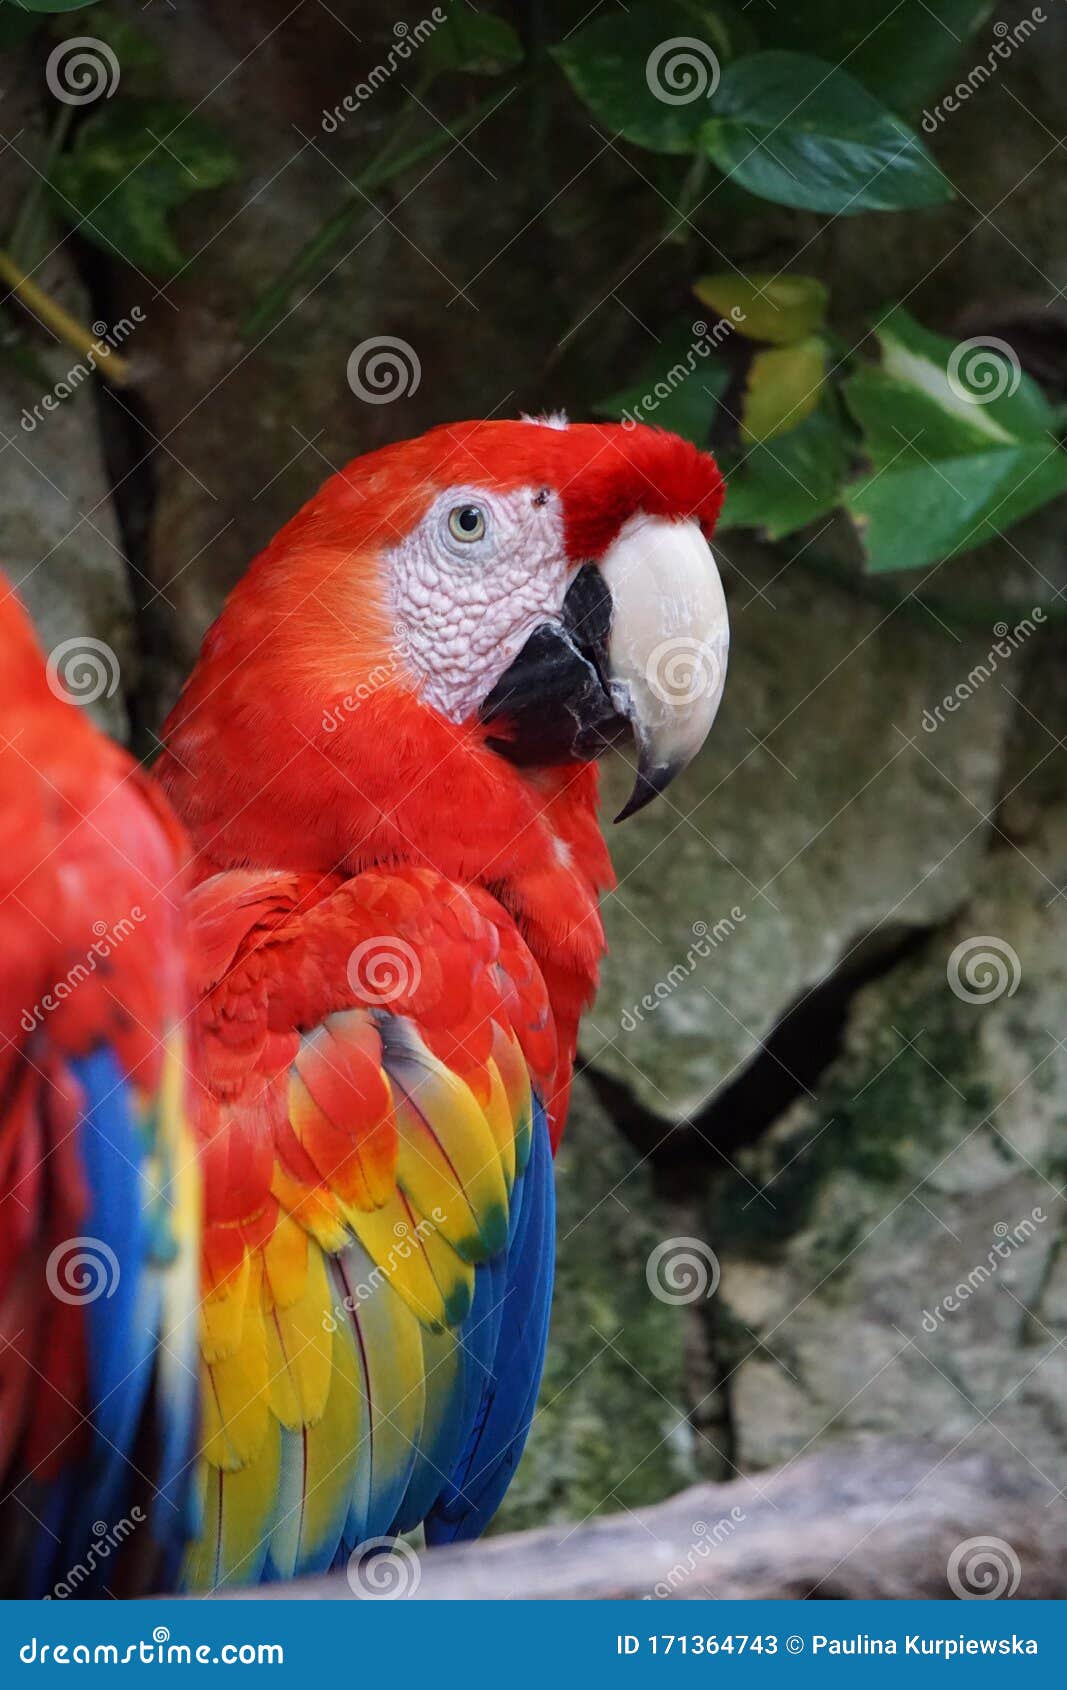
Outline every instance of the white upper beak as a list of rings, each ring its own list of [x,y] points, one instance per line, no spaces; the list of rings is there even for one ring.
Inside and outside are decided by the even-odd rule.
[[[700,750],[716,716],[724,688],[729,648],[729,621],[722,583],[710,548],[695,520],[671,520],[638,513],[627,522],[600,562],[600,573],[611,594],[613,608],[608,647],[609,686],[616,709],[631,721],[638,753],[638,773],[634,791],[617,820],[623,819],[651,800]]]

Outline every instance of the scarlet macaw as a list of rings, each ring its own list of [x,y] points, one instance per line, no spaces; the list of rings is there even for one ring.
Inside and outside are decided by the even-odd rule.
[[[193,1521],[188,1494],[198,1428],[196,1365],[200,1196],[197,1156],[184,1104],[183,1025],[187,1007],[181,933],[186,849],[178,826],[154,784],[65,697],[62,676],[46,667],[26,615],[0,579],[0,1141],[0,1587],[6,1595],[83,1596],[173,1587]]]
[[[719,705],[728,634],[723,593],[707,541],[723,498],[715,462],[687,442],[653,429],[569,424],[556,418],[447,426],[360,458],[329,480],[254,563],[223,609],[167,726],[159,778],[194,840],[200,882],[192,899],[200,1006],[195,1054],[205,1175],[203,1528],[185,1572],[196,1588],[311,1572],[423,1521],[430,1544],[478,1534],[500,1503],[529,1431],[546,1343],[554,1250],[552,1153],[564,1123],[580,1014],[594,993],[603,939],[597,897],[613,878],[597,815],[596,753],[629,725],[639,752],[632,811],[659,791],[700,746]],[[670,690],[670,663],[689,660],[688,683]]]
[[[631,729],[639,759],[628,815],[662,789],[702,744],[720,700],[728,639],[725,603],[708,544],[723,492],[713,459],[660,430],[548,420],[453,425],[361,458],[333,477],[273,541],[230,596],[168,723],[158,777],[193,840],[195,888],[187,901],[195,1000],[188,1063],[204,1190],[198,1520],[182,1576],[191,1589],[322,1570],[422,1522],[430,1544],[476,1535],[500,1504],[532,1420],[547,1335],[554,1249],[552,1158],[565,1118],[580,1015],[594,993],[603,941],[597,897],[613,880],[597,814],[596,753]],[[146,1206],[136,1192],[125,1199],[132,1227]],[[670,671],[680,659],[691,673],[679,688]]]

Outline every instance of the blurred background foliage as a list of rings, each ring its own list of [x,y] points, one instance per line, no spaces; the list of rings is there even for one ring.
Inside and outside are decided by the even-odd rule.
[[[504,1521],[519,1524],[658,1498],[694,1474],[752,1470],[839,1432],[874,1430],[986,1441],[1064,1484],[1067,1300],[1061,1256],[1067,1062],[1059,1045],[1067,938],[1063,664],[1067,235],[1063,9],[979,0],[670,0],[405,4],[392,0],[0,1],[3,488],[0,549],[49,640],[91,631],[122,657],[122,690],[99,708],[145,757],[223,593],[323,477],[357,453],[452,417],[550,409],[660,423],[716,450],[729,478],[719,549],[736,636],[732,674],[712,745],[676,793],[612,839],[621,885],[605,906],[612,954],[584,1041],[575,1115],[562,1155],[561,1288],[541,1414]],[[978,1259],[994,1226],[1038,1205],[1050,1219],[987,1293],[930,1338],[921,1313]],[[649,1296],[644,1263],[655,1241],[680,1234],[713,1243],[724,1269],[714,1298],[666,1306]],[[1018,987],[979,1007],[947,989],[946,958],[973,934],[995,935],[1021,959]],[[345,375],[353,349],[384,336],[408,349],[408,378],[386,404],[359,397]],[[739,910],[705,967],[659,993],[693,938]],[[1008,660],[989,665],[994,642],[1021,628]],[[77,68],[88,37],[98,69]]]
[[[767,5],[738,8],[727,0],[646,0],[623,11],[600,5],[573,27],[534,8],[519,23],[455,0],[411,26],[400,20],[372,79],[320,117],[320,130],[334,136],[355,116],[351,168],[337,166],[337,204],[292,255],[254,289],[238,328],[253,346],[292,312],[302,290],[316,286],[375,197],[440,155],[503,104],[539,115],[562,100],[561,76],[616,147],[628,143],[651,205],[663,213],[662,236],[698,301],[716,313],[728,346],[695,331],[692,311],[653,330],[656,346],[623,393],[592,404],[603,415],[621,409],[719,447],[735,482],[726,521],[782,539],[840,507],[850,514],[867,569],[876,572],[921,567],[977,546],[1067,490],[1067,454],[1058,447],[1063,411],[1010,361],[1003,342],[953,366],[954,342],[924,330],[904,308],[881,301],[865,345],[835,331],[833,290],[799,264],[819,243],[812,235],[775,271],[722,270],[702,275],[701,222],[727,212],[735,229],[752,224],[765,202],[835,219],[877,210],[909,216],[954,200],[956,190],[915,126],[920,115],[935,132],[943,118],[928,111],[968,42],[991,15],[988,0],[793,7],[785,20]],[[76,103],[58,102],[40,175],[17,210],[3,264],[10,283],[41,260],[50,217],[145,277],[164,282],[189,268],[173,228],[174,214],[194,196],[245,176],[235,138],[171,94],[165,48],[104,0],[88,8],[35,0],[2,0],[2,41],[15,46],[42,36],[75,47],[89,29],[109,54],[116,89],[89,101],[93,70],[68,57]],[[992,73],[1036,32],[1038,9],[990,41]],[[375,114],[380,146],[357,132],[369,97],[379,95],[388,112]],[[648,254],[646,228],[621,273],[600,283],[610,294]],[[467,104],[446,126],[429,105],[444,84],[443,99]],[[561,345],[581,336],[587,313],[564,329]]]

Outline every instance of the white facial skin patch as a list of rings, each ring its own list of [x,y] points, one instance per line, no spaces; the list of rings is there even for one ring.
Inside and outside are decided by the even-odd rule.
[[[456,723],[470,719],[537,626],[558,618],[576,567],[565,555],[561,499],[552,491],[529,486],[504,495],[473,486],[457,486],[438,496],[414,531],[386,555],[396,636],[426,701]]]

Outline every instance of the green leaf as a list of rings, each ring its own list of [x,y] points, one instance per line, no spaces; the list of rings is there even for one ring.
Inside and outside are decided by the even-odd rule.
[[[977,339],[958,343],[927,331],[898,308],[879,327],[877,335],[884,356],[880,366],[864,366],[843,384],[847,404],[863,430],[863,449],[875,470],[847,490],[846,503],[861,533],[870,570],[918,568],[979,544],[1067,490],[1067,455],[1056,446],[1053,410],[1035,383],[1024,375],[1011,348],[1002,342]]]
[[[698,149],[701,130],[709,115],[709,100],[719,80],[722,59],[730,49],[729,24],[721,19],[719,7],[668,0],[662,4],[647,2],[623,12],[612,11],[598,17],[551,49],[576,93],[606,127],[650,151],[685,154]]]
[[[167,101],[119,100],[88,118],[79,128],[72,148],[54,163],[51,180],[61,213],[94,242],[149,274],[167,276],[181,266],[182,254],[169,228],[168,216],[196,193],[222,185],[235,175],[238,160],[216,132],[178,103]]]
[[[521,64],[524,55],[520,39],[509,23],[491,14],[473,11],[464,0],[458,0],[450,9],[445,22],[437,26],[432,35],[426,37],[422,52],[422,63],[435,72],[462,72],[478,75],[499,75]]]
[[[941,459],[935,465],[908,458],[851,486],[845,500],[862,537],[869,569],[876,572],[923,567],[986,541],[1067,490],[1067,453],[1045,443],[1022,442],[959,458]]]
[[[1017,355],[1008,343],[989,337],[974,337],[958,342],[925,329],[899,306],[883,319],[876,333],[883,355],[881,367],[886,376],[915,389],[980,439],[1042,436],[1054,428],[1055,414],[1038,385],[1022,371]]]
[[[741,435],[746,442],[766,442],[799,425],[817,406],[825,376],[826,346],[821,338],[813,336],[792,345],[768,349],[757,353],[750,364],[742,408]]]
[[[719,454],[727,485],[727,495],[720,524],[721,528],[750,527],[760,530],[769,540],[778,540],[829,513],[841,502],[841,490],[848,466],[848,445],[846,435],[831,405],[825,402],[801,424],[769,445],[759,444],[740,452]]]
[[[816,278],[783,274],[726,272],[701,278],[694,284],[694,292],[699,300],[718,312],[722,318],[731,317],[739,333],[752,340],[784,345],[803,339],[822,327],[826,316],[827,290]]]
[[[818,0],[818,5],[780,7],[773,19],[774,45],[810,53],[831,62],[846,63],[849,72],[894,109],[913,112],[948,83],[964,51],[967,37],[993,12],[993,0],[922,0],[922,5],[889,0]]]
[[[593,405],[595,414],[661,426],[706,449],[717,404],[728,383],[729,373],[725,363],[713,356],[714,345],[707,333],[707,325],[684,322],[670,330],[655,353],[643,365],[633,384]]]
[[[915,133],[842,70],[805,55],[773,50],[741,59],[725,68],[701,139],[713,160],[731,178],[758,196],[798,208],[837,214],[922,207],[951,199],[951,187]]]
[[[968,418],[942,409],[924,392],[907,381],[888,375],[883,368],[871,365],[863,367],[841,384],[849,409],[863,431],[864,452],[876,468],[882,468],[903,456],[931,459],[982,450],[992,444],[990,436]]]

